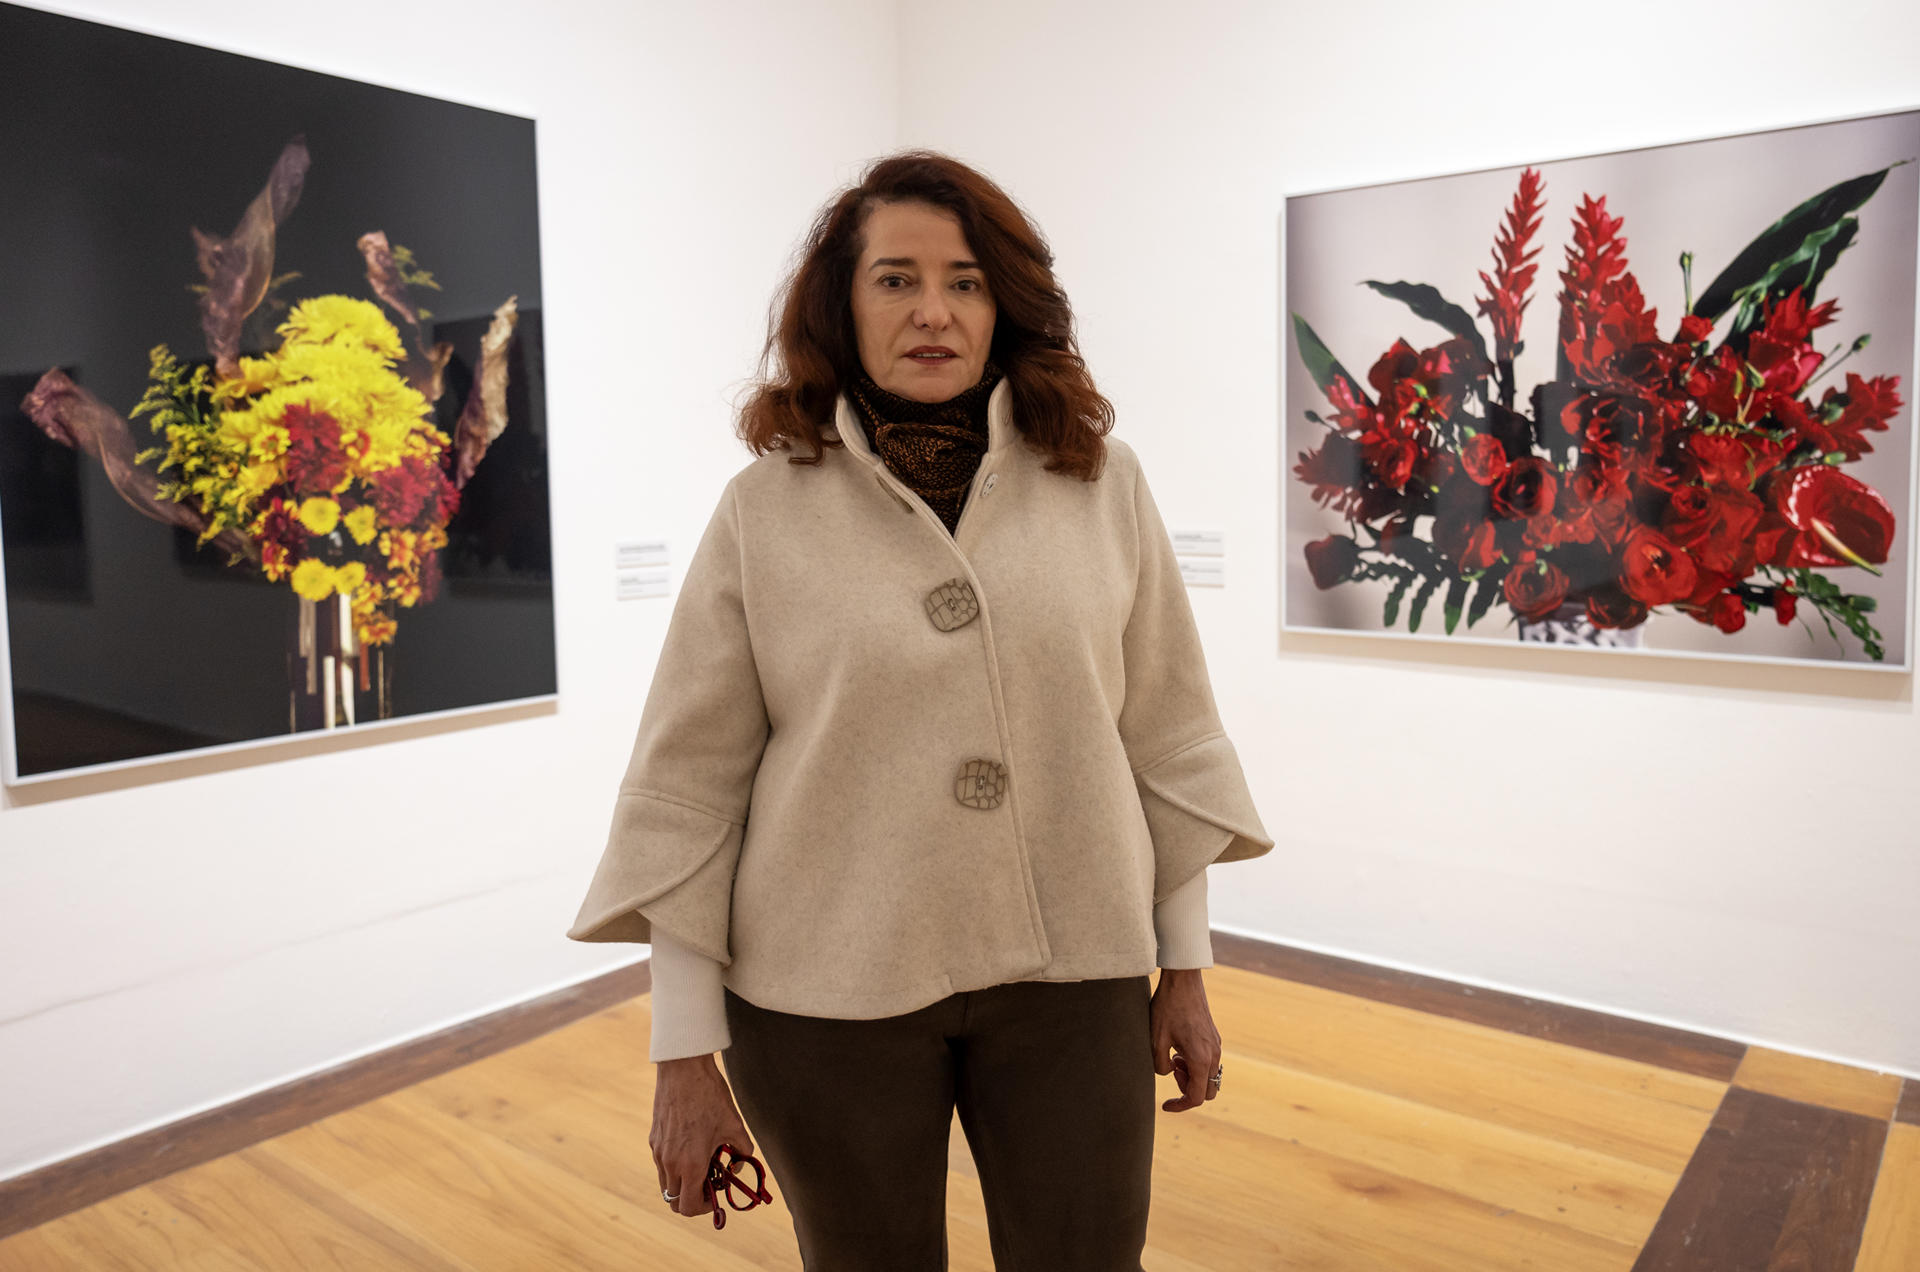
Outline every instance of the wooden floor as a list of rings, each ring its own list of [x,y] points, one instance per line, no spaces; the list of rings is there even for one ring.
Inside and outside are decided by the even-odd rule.
[[[1894,1078],[1738,1046],[1718,1077],[1697,1062],[1648,1063],[1613,1042],[1533,1036],[1429,1004],[1423,1008],[1225,965],[1207,973],[1208,992],[1228,1051],[1222,1096],[1193,1113],[1159,1114],[1148,1272],[1294,1269],[1338,1272],[1913,1272],[1920,1267],[1920,1095]],[[725,1231],[671,1214],[661,1202],[647,1146],[653,1066],[646,1061],[650,999],[644,995],[512,1048],[0,1240],[0,1270],[302,1269],[798,1269],[784,1206],[731,1215]],[[957,1123],[949,1177],[952,1268],[991,1269],[980,1191]]]

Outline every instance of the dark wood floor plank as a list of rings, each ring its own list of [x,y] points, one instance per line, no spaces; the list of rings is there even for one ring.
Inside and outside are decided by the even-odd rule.
[[[1747,1048],[1742,1043],[1378,966],[1215,931],[1212,940],[1217,962],[1377,1001],[1381,1001],[1721,1081],[1731,1080]]]
[[[0,1183],[0,1239],[138,1186],[292,1130],[527,1041],[651,990],[650,962],[641,962],[416,1040],[347,1063]]]
[[[1848,1272],[1856,1261],[1887,1129],[1886,1122],[1731,1086],[1641,1253],[1632,1272]]]
[[[1895,1114],[1895,1120],[1902,1123],[1920,1125],[1920,1079],[1909,1078],[1904,1081],[1902,1095]]]

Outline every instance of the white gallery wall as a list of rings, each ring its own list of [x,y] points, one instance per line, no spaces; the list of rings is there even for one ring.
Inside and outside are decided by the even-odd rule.
[[[1167,522],[1226,530],[1226,588],[1192,590],[1221,707],[1278,847],[1265,858],[1212,871],[1212,916],[1222,928],[1920,1076],[1920,735],[1910,675],[1279,634],[1278,497],[1294,458],[1279,453],[1281,212],[1288,193],[1546,160],[1920,105],[1920,6],[1839,0],[1809,27],[1803,7],[1772,0],[1745,5],[1470,3],[1056,3],[986,0],[957,24],[930,5],[902,5],[901,139],[977,161],[1007,186],[1048,231],[1080,320],[1083,349],[1148,472]],[[1544,254],[1530,324],[1551,313],[1559,261]],[[1570,216],[1574,191],[1550,191],[1549,230]],[[1463,246],[1488,268],[1496,208],[1481,240]],[[1761,224],[1784,208],[1731,210]],[[1361,371],[1377,351],[1345,355]]]
[[[1801,8],[1755,0],[1734,20],[1703,5],[1130,4],[973,2],[963,12],[886,0],[501,4],[337,0],[326,17],[235,0],[71,0],[62,12],[538,118],[561,707],[507,713],[484,727],[401,723],[384,740],[302,740],[278,751],[6,792],[0,799],[0,1178],[584,979],[645,951],[564,940],[597,856],[671,603],[613,600],[612,544],[657,535],[673,540],[675,576],[743,451],[730,435],[730,401],[757,358],[770,290],[815,208],[869,158],[902,143],[948,148],[1004,181],[1052,237],[1088,356],[1172,523],[1227,530],[1227,587],[1192,591],[1222,709],[1278,849],[1214,872],[1213,916],[1225,928],[1919,1075],[1920,738],[1909,677],[1278,634],[1279,216],[1284,194],[1920,105],[1919,14],[1895,4],[1831,7],[1812,48]]]
[[[93,0],[45,8],[537,119],[560,708],[517,711],[486,727],[399,724],[390,741],[300,742],[270,753],[169,764],[143,773],[9,790],[0,799],[0,1177],[6,1177],[589,977],[647,951],[565,940],[600,850],[671,602],[614,600],[613,546],[619,539],[671,538],[675,581],[726,479],[749,458],[731,434],[730,398],[759,355],[769,291],[820,200],[895,139],[894,7],[885,1],[671,3],[336,0],[324,13],[234,0]]]

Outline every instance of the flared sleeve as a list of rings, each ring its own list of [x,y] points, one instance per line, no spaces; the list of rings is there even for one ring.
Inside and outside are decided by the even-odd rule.
[[[1138,540],[1137,580],[1123,642],[1125,694],[1118,727],[1129,758],[1155,851],[1154,903],[1162,902],[1211,863],[1257,858],[1275,846],[1256,810],[1238,756],[1220,721],[1198,630],[1170,537],[1136,460],[1134,502]]]
[[[753,781],[769,735],[769,722],[745,618],[739,518],[734,486],[729,484],[688,564],[642,713],[633,753],[619,787],[608,842],[568,938],[591,942],[650,942],[655,923],[688,948],[726,965],[732,961],[728,941],[733,879],[740,855]]]

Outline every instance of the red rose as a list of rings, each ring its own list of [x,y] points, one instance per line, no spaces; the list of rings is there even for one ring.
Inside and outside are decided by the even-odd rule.
[[[1635,627],[1648,617],[1648,608],[1613,585],[1593,589],[1587,597],[1586,605],[1588,617],[1596,627],[1621,629]]]
[[[1744,626],[1746,619],[1746,609],[1739,597],[1731,592],[1722,592],[1712,600],[1708,608],[1708,617],[1712,624],[1722,632],[1730,634],[1738,631]]]
[[[1817,465],[1784,470],[1768,487],[1773,509],[1797,533],[1784,550],[1786,566],[1878,565],[1886,563],[1896,528],[1892,508],[1877,491],[1831,466]]]
[[[1521,617],[1537,621],[1555,611],[1565,599],[1569,585],[1568,577],[1556,566],[1548,562],[1522,564],[1509,571],[1503,585],[1503,594],[1511,608]]]
[[[1359,547],[1354,539],[1334,535],[1306,544],[1303,550],[1309,571],[1316,586],[1323,590],[1329,589],[1349,578],[1359,561]]]
[[[1462,571],[1485,569],[1500,557],[1495,526],[1472,509],[1465,507],[1444,511],[1434,519],[1432,534],[1433,545],[1444,555],[1455,561]]]
[[[1509,467],[1505,452],[1500,442],[1490,434],[1480,433],[1467,440],[1461,448],[1460,463],[1467,476],[1480,486],[1493,486],[1503,478]]]
[[[1512,461],[1500,482],[1493,490],[1493,506],[1497,515],[1504,518],[1522,520],[1550,513],[1553,509],[1559,482],[1550,466],[1538,457],[1528,456]]]
[[[1363,448],[1366,461],[1382,484],[1396,491],[1404,489],[1421,455],[1421,449],[1416,441],[1404,437],[1387,436],[1365,442]]]
[[[1621,587],[1629,596],[1650,608],[1688,598],[1696,587],[1697,573],[1693,560],[1668,537],[1649,527],[1641,526],[1627,537],[1623,550]]]
[[[1674,342],[1689,345],[1703,343],[1711,333],[1713,325],[1712,321],[1696,314],[1687,314],[1682,320]]]
[[[1673,538],[1687,549],[1699,565],[1706,570],[1743,577],[1752,571],[1756,562],[1755,537],[1765,514],[1765,506],[1758,497],[1745,489],[1683,487],[1673,495],[1669,506],[1668,529]]]
[[[1796,596],[1789,588],[1781,587],[1775,589],[1772,596],[1772,603],[1778,623],[1783,626],[1790,624],[1794,620],[1796,609]]]

